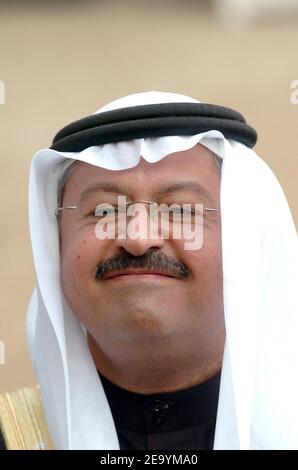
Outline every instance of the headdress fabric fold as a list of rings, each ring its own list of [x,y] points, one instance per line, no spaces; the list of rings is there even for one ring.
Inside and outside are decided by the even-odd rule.
[[[278,181],[268,166],[252,149],[240,142],[228,138],[216,128],[205,132],[183,136],[144,137],[131,140],[92,146],[73,152],[44,149],[36,153],[31,163],[29,189],[29,213],[30,231],[36,275],[36,285],[28,308],[27,333],[30,350],[40,387],[51,438],[56,449],[120,449],[111,411],[87,344],[84,329],[64,299],[60,281],[60,261],[58,227],[55,215],[58,181],[65,168],[76,160],[114,171],[132,168],[143,158],[150,163],[158,162],[172,153],[190,149],[199,142],[222,158],[222,167],[220,197],[222,230],[223,286],[226,334],[215,435],[214,449],[298,449],[298,407],[297,403],[298,389],[297,366],[298,297],[297,293],[298,263],[297,233],[286,199]],[[198,103],[193,98],[172,93],[149,92],[126,96],[101,108],[98,113],[136,106],[181,102]]]

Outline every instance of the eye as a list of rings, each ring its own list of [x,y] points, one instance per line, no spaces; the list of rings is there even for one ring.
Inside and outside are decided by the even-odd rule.
[[[169,212],[174,215],[191,216],[195,216],[199,211],[194,208],[186,206],[178,206],[176,207],[172,207]]]
[[[113,216],[117,214],[118,210],[117,206],[108,205],[100,204],[92,211],[92,215],[93,215],[96,217],[104,217]]]
[[[181,208],[179,207],[175,207],[173,208],[169,211],[173,213],[172,214],[176,215],[180,215],[181,213]]]
[[[192,208],[184,207],[182,211],[184,216],[195,215],[196,211]]]

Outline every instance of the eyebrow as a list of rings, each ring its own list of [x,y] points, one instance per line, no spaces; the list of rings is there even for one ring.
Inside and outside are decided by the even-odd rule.
[[[171,184],[160,190],[157,194],[158,196],[162,196],[173,193],[174,192],[182,191],[194,192],[208,199],[214,200],[210,192],[203,185],[198,182],[192,181],[186,181],[184,182],[178,182]]]
[[[126,192],[125,188],[112,183],[102,182],[98,182],[100,183],[95,183],[87,187],[82,193],[80,197],[80,202],[81,202],[87,199],[88,197],[97,192],[108,192],[116,194],[125,194]]]
[[[195,181],[186,181],[180,182],[173,183],[163,188],[158,190],[156,196],[159,197],[181,191],[194,192],[210,200],[214,201],[214,199],[209,191],[203,186],[199,183]],[[84,201],[90,196],[95,193],[100,192],[109,192],[117,195],[130,193],[123,186],[111,183],[103,182],[99,182],[91,185],[86,188],[82,193],[80,198],[80,202]]]

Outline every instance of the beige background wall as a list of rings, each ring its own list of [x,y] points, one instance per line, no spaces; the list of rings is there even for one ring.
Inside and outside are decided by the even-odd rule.
[[[258,129],[259,139],[256,150],[267,161],[278,177],[288,198],[297,225],[298,221],[298,105],[290,104],[291,82],[298,79],[298,18],[264,18],[257,23],[245,25],[220,24],[212,16],[206,2],[185,1],[52,1],[0,2],[0,78],[6,86],[6,103],[0,106],[0,147],[1,169],[0,175],[1,215],[1,280],[0,339],[6,343],[6,364],[0,366],[0,391],[35,383],[35,379],[31,368],[24,335],[24,326],[26,307],[35,282],[27,220],[27,185],[30,160],[37,149],[48,146],[55,132],[70,121],[91,113],[106,102],[126,94],[148,90],[174,91],[191,95],[202,101],[230,106],[242,112],[250,123]]]

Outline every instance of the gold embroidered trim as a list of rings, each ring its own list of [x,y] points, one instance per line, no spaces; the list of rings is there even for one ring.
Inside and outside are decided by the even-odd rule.
[[[11,450],[38,450],[53,449],[46,423],[42,403],[39,392],[39,386],[31,388],[24,388],[11,393],[0,394],[0,425],[5,441],[7,448]]]

